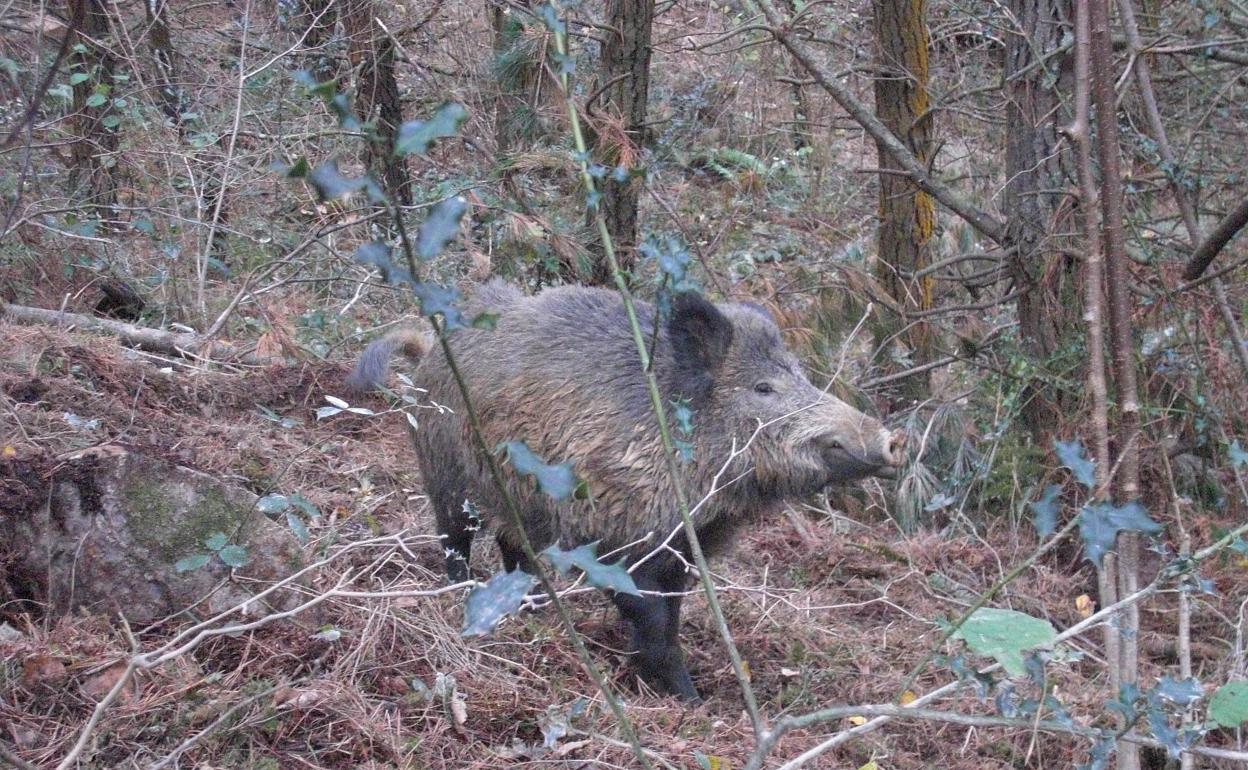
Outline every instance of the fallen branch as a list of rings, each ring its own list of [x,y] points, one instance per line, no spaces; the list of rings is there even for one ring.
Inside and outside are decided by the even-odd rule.
[[[153,352],[174,356],[223,360],[237,360],[242,363],[260,363],[252,354],[240,355],[229,343],[213,340],[194,332],[175,332],[136,325],[116,320],[81,314],[19,305],[0,301],[0,316],[21,323],[76,328],[115,336],[125,345]]]

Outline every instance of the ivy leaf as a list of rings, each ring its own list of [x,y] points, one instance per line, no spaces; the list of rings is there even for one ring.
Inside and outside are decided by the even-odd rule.
[[[394,150],[396,156],[401,157],[413,154],[424,154],[437,139],[453,136],[468,116],[466,108],[459,103],[449,102],[438,107],[433,116],[427,121],[415,120],[402,123],[400,127]]]
[[[1050,648],[1056,637],[1056,631],[1048,621],[1010,610],[997,608],[981,608],[973,613],[954,635],[954,639],[962,639],[973,652],[996,659],[1011,676],[1018,677],[1026,675],[1027,671],[1024,660],[1024,652],[1036,648]]]
[[[1218,689],[1210,700],[1208,714],[1211,719],[1221,726],[1233,729],[1248,721],[1248,681],[1241,680],[1229,682]]]
[[[289,509],[291,503],[286,496],[278,494],[270,494],[257,500],[257,509],[266,516],[272,518]]]
[[[286,511],[286,520],[289,528],[301,545],[306,545],[310,538],[310,533],[306,524],[300,516],[293,511]]]
[[[225,534],[218,532],[211,535],[204,541],[206,546],[212,551],[217,552],[223,549],[228,543],[228,539]]]
[[[462,196],[453,196],[437,203],[419,229],[416,245],[417,255],[423,260],[428,260],[438,255],[459,232],[459,223],[467,209],[467,200]]]
[[[1095,486],[1095,467],[1093,461],[1086,457],[1084,448],[1081,442],[1075,440],[1069,442],[1055,441],[1055,449],[1062,464],[1071,470],[1076,480],[1090,490]]]
[[[223,563],[232,568],[240,568],[246,566],[249,562],[249,556],[246,549],[242,546],[236,545],[227,545],[218,552],[219,557]]]
[[[485,585],[476,587],[470,592],[465,605],[465,626],[461,633],[463,637],[486,635],[506,616],[515,612],[520,606],[524,597],[533,584],[534,578],[518,568],[514,571],[500,573],[492,577]]]
[[[200,553],[180,559],[174,565],[174,569],[178,574],[199,569],[208,563],[211,558],[211,554]]]
[[[1155,690],[1158,695],[1179,706],[1186,707],[1204,696],[1203,688],[1198,680],[1193,677],[1181,680],[1177,680],[1169,677],[1164,677],[1159,680]]]
[[[465,327],[465,319],[456,304],[461,298],[459,291],[453,287],[445,287],[430,283],[415,283],[412,288],[414,293],[420,301],[422,313],[427,316],[442,315],[447,330],[454,330]]]
[[[1232,467],[1237,468],[1248,464],[1248,452],[1241,447],[1237,439],[1230,446],[1228,451],[1230,460]]]
[[[1113,548],[1118,533],[1123,530],[1139,531],[1148,534],[1156,534],[1162,531],[1163,526],[1151,519],[1142,505],[1134,501],[1120,507],[1106,502],[1088,504],[1081,510],[1079,527],[1081,536],[1085,543],[1085,556],[1095,564],[1100,565],[1105,554]]]
[[[533,476],[537,481],[539,489],[557,501],[566,499],[575,493],[579,482],[572,469],[572,461],[551,465],[546,464],[521,441],[511,441],[498,445],[507,449],[509,460],[517,472],[523,475]]]
[[[632,578],[623,565],[623,558],[614,564],[608,565],[599,561],[596,555],[597,542],[580,546],[570,551],[563,551],[555,543],[542,552],[561,575],[566,575],[570,567],[577,567],[584,572],[590,584],[598,588],[637,596],[641,595]]]
[[[1035,515],[1033,522],[1038,535],[1042,538],[1046,538],[1056,530],[1057,516],[1059,508],[1057,501],[1062,489],[1061,485],[1054,484],[1047,486],[1039,500],[1029,503],[1029,507],[1034,511]]]
[[[307,515],[309,519],[316,520],[320,518],[321,513],[315,504],[299,493],[295,493],[287,497],[290,503],[301,510]]]

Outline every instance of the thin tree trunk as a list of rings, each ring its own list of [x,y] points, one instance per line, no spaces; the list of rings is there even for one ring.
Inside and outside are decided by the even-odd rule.
[[[1138,500],[1139,494],[1139,409],[1132,327],[1133,300],[1129,288],[1124,241],[1123,190],[1120,167],[1114,68],[1109,22],[1108,0],[1090,0],[1092,73],[1096,106],[1097,146],[1101,172],[1102,243],[1105,256],[1114,380],[1117,388],[1119,465],[1115,497],[1121,502]],[[1135,684],[1138,679],[1138,608],[1133,604],[1121,618],[1119,659],[1122,685]],[[1129,595],[1138,589],[1140,544],[1139,533],[1123,532],[1118,539],[1119,596]],[[1118,770],[1139,770],[1138,748],[1132,744],[1119,743]]]
[[[113,107],[112,92],[116,62],[105,46],[110,34],[107,8],[104,0],[72,0],[71,11],[74,18],[70,26],[78,31],[79,47],[74,55],[77,72],[87,74],[87,78],[73,87],[74,126],[77,139],[72,146],[72,171],[70,178],[72,192],[99,211],[100,216],[111,219],[116,201],[116,184],[114,176],[119,138],[114,122],[117,118]]]
[[[181,138],[184,132],[185,115],[188,111],[187,97],[176,77],[175,50],[168,23],[169,0],[145,0],[144,5],[148,23],[147,40],[154,66],[154,82],[158,91],[159,107]]]
[[[1088,383],[1093,402],[1093,453],[1095,461],[1096,500],[1109,497],[1109,475],[1111,464],[1109,441],[1108,397],[1105,370],[1103,314],[1104,300],[1104,266],[1097,207],[1096,181],[1092,171],[1091,148],[1091,124],[1089,110],[1091,90],[1090,57],[1090,34],[1088,0],[1076,0],[1075,59],[1075,119],[1067,131],[1075,144],[1085,249],[1084,284],[1085,319],[1087,323]],[[1101,608],[1118,602],[1117,567],[1116,554],[1106,554],[1097,570],[1098,596]],[[1116,695],[1121,682],[1119,632],[1112,624],[1106,624],[1102,630],[1111,689]]]
[[[1063,220],[1067,214],[1061,207],[1068,176],[1062,166],[1056,117],[1061,107],[1057,53],[1063,45],[1070,8],[1069,0],[1011,0],[1010,9],[1022,29],[1007,38],[1006,184],[1003,207],[1009,214],[1008,228],[1014,251],[1009,256],[1012,275],[1024,292],[1018,299],[1019,332],[1024,352],[1042,374],[1053,362],[1053,357],[1077,329],[1079,306],[1072,275],[1074,266],[1065,256],[1053,234],[1071,229]],[[1066,402],[1062,392],[1040,376],[1027,382],[1022,409],[1023,420],[1039,444],[1047,445],[1050,434],[1059,427]]]
[[[654,0],[609,0],[606,23],[609,27],[602,50],[601,81],[604,85],[603,98],[608,114],[621,123],[625,137],[611,157],[603,158],[610,165],[631,169],[637,165],[641,149],[645,143],[652,27],[654,8]],[[621,181],[609,175],[603,186],[600,206],[622,270],[630,273],[635,263],[641,182],[631,177]],[[595,255],[590,281],[594,285],[610,285],[613,279],[601,243]]]
[[[377,132],[381,139],[380,147],[369,144],[364,162],[371,168],[380,168],[384,187],[388,195],[401,204],[410,205],[412,201],[409,178],[403,158],[395,156],[391,150],[403,119],[399,90],[395,74],[396,51],[393,41],[376,20],[381,7],[372,0],[348,0],[342,19],[349,38],[349,59],[355,74],[356,89],[355,106],[361,118],[366,121],[375,120]]]
[[[934,200],[910,179],[884,146],[877,143],[878,163],[883,172],[879,174],[879,220],[876,276],[903,311],[898,323],[884,323],[877,331],[877,342],[899,341],[910,351],[913,366],[921,366],[933,359],[931,330],[925,322],[909,322],[908,313],[932,309],[933,278],[929,275],[916,280],[908,278],[929,265],[935,217]],[[877,117],[920,163],[930,165],[934,144],[929,96],[928,37],[925,0],[873,0],[878,72],[874,84]],[[904,396],[909,399],[921,398],[928,389],[929,379],[927,375],[904,379]]]

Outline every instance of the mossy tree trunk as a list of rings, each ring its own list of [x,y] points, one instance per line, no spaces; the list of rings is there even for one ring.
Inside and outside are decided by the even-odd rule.
[[[597,133],[599,154],[605,164],[630,170],[639,164],[641,149],[645,143],[652,27],[654,12],[654,0],[611,0],[607,4],[605,41],[603,45],[601,67],[602,101],[605,107],[604,124]],[[642,189],[640,180],[632,176],[620,182],[609,174],[602,184],[602,198],[599,202],[622,269],[631,272],[636,259],[639,199]],[[589,282],[598,285],[610,285],[612,278],[602,245],[598,244]],[[609,124],[617,126],[620,130],[609,131]]]
[[[392,151],[403,116],[395,70],[396,52],[394,42],[377,21],[383,5],[372,0],[346,0],[342,7],[342,20],[348,40],[348,55],[355,79],[355,108],[362,120],[374,122],[381,146],[368,145],[365,161],[369,168],[379,169],[385,191],[397,202],[410,206],[412,199],[408,172],[402,158],[396,157]]]
[[[904,345],[914,365],[924,364],[933,359],[931,330],[926,322],[909,317],[911,313],[932,309],[932,277],[914,275],[930,263],[935,216],[933,197],[919,189],[879,143],[879,221],[876,275],[902,313],[876,330],[878,343],[890,341]],[[922,163],[930,163],[934,146],[929,96],[928,37],[925,0],[874,0],[874,25],[877,47],[877,72],[874,84],[877,117]],[[921,397],[927,389],[927,376],[914,376],[902,381],[902,396],[909,398]]]
[[[1061,59],[1053,57],[1064,42],[1070,11],[1069,0],[1011,0],[1010,9],[1022,29],[1007,38],[1006,65],[1006,187],[1002,206],[1009,216],[1007,226],[1013,253],[1008,256],[1012,277],[1024,292],[1018,299],[1017,308],[1023,351],[1034,373],[1023,394],[1022,418],[1037,440],[1046,443],[1072,398],[1055,384],[1054,369],[1061,349],[1079,330],[1079,304],[1073,261],[1066,257],[1061,234],[1076,230],[1069,208],[1061,206],[1071,182],[1063,166],[1058,134],[1062,101],[1059,89]]]
[[[117,185],[114,177],[119,143],[118,118],[113,103],[114,74],[117,62],[109,50],[110,22],[106,3],[102,0],[72,0],[70,10],[73,17],[72,28],[78,30],[78,47],[73,55],[74,71],[88,76],[73,86],[73,123],[76,140],[72,146],[71,193],[86,203],[105,219],[113,219]]]

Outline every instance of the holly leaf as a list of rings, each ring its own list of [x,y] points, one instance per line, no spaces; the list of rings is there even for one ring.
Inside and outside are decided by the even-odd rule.
[[[1081,442],[1076,440],[1068,442],[1055,441],[1055,449],[1060,461],[1065,467],[1069,468],[1077,481],[1089,489],[1095,487],[1095,469],[1094,462],[1086,457],[1084,448]]]
[[[211,558],[211,554],[200,553],[178,560],[174,565],[175,572],[179,574],[199,569],[208,563]]]
[[[464,317],[456,304],[461,298],[459,291],[453,287],[445,287],[430,283],[415,283],[412,288],[414,293],[420,301],[422,313],[427,316],[442,315],[447,331],[462,328],[466,325]]]
[[[385,282],[396,285],[405,284],[411,285],[413,281],[409,272],[392,259],[393,249],[383,241],[378,239],[361,245],[357,249],[354,258],[358,263],[374,267],[380,271]]]
[[[1046,487],[1040,499],[1029,504],[1035,515],[1033,521],[1037,534],[1042,538],[1048,537],[1056,530],[1057,516],[1059,508],[1057,499],[1062,490],[1061,485],[1054,484]]]
[[[1169,701],[1182,707],[1186,707],[1204,696],[1203,688],[1198,680],[1193,677],[1181,680],[1177,680],[1169,677],[1164,677],[1159,680],[1155,690],[1157,694]]]
[[[285,515],[288,526],[298,541],[302,545],[306,545],[310,538],[310,533],[306,524],[300,516],[293,511],[287,511]]]
[[[1233,729],[1248,721],[1248,681],[1241,680],[1229,682],[1218,689],[1210,700],[1208,711],[1209,718],[1221,726]]]
[[[306,180],[314,188],[321,202],[344,199],[361,189],[366,183],[361,179],[354,179],[347,177],[340,172],[336,160],[331,160],[319,164],[306,174]]]
[[[1122,506],[1116,506],[1107,502],[1092,503],[1085,505],[1080,514],[1079,525],[1080,533],[1085,545],[1085,556],[1095,564],[1100,565],[1105,554],[1113,548],[1119,532],[1125,530],[1138,531],[1148,534],[1156,534],[1162,531],[1163,526],[1151,519],[1142,505],[1134,501]]]
[[[424,154],[437,139],[453,136],[468,116],[466,108],[461,104],[451,102],[441,105],[427,121],[415,120],[401,123],[393,154],[399,157],[415,154]]]
[[[542,552],[561,575],[566,575],[570,568],[576,567],[583,571],[591,585],[598,588],[637,596],[641,595],[632,578],[623,565],[623,558],[614,564],[603,564],[596,556],[597,542],[580,546],[570,551],[563,551],[555,543]]]
[[[416,245],[417,255],[423,260],[428,260],[438,255],[459,232],[459,223],[468,207],[466,199],[462,196],[452,196],[438,203],[431,211],[419,229]]]
[[[464,637],[487,635],[506,616],[518,610],[526,594],[533,584],[534,578],[520,569],[509,572],[505,572],[494,575],[485,585],[476,586],[470,593],[465,604],[465,625],[460,634]]]
[[[1021,677],[1027,673],[1024,657],[1025,651],[1039,648],[1046,649],[1051,647],[1056,637],[1056,631],[1048,621],[1007,609],[993,608],[982,608],[975,611],[955,633],[953,638],[962,639],[973,652],[997,660],[1010,676]]]
[[[523,475],[533,476],[537,481],[540,490],[557,501],[566,499],[577,491],[578,480],[572,469],[572,461],[552,465],[546,464],[521,441],[510,441],[499,445],[506,448],[509,460],[517,472]]]

